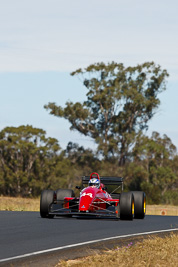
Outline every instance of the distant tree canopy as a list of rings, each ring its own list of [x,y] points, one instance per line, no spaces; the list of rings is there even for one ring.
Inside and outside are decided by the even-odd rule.
[[[64,108],[54,103],[49,103],[45,105],[45,109],[49,110],[51,114],[66,119],[70,122],[72,130],[76,130],[85,135],[93,138],[98,146],[98,152],[106,159],[110,159],[114,157],[118,158],[119,166],[124,165],[129,154],[131,148],[135,142],[136,136],[143,130],[148,128],[148,123],[155,113],[160,103],[158,96],[159,93],[166,89],[165,81],[168,74],[166,70],[162,70],[161,67],[153,62],[147,62],[141,65],[134,67],[129,67],[125,68],[123,64],[118,64],[114,62],[107,64],[99,63],[88,66],[85,70],[79,69],[70,75],[81,75],[86,91],[87,100],[82,103],[78,102],[75,103],[67,102]]]
[[[60,149],[60,147],[57,140],[53,138],[46,138],[45,135],[46,134],[44,130],[40,129],[27,125],[28,126],[11,127],[7,127],[0,132],[0,189],[1,193],[5,194],[16,195],[27,195],[33,193],[33,195],[38,195],[41,191],[42,187],[45,185],[49,186],[48,182],[56,164],[56,160],[57,153]]]

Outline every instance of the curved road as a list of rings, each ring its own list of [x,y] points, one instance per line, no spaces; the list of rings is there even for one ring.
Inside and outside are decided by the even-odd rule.
[[[122,221],[100,219],[80,219],[72,218],[56,217],[53,219],[41,219],[39,212],[22,212],[0,211],[0,264],[3,258],[4,259],[38,251],[84,242],[117,236],[121,236],[131,234],[178,228],[178,217],[174,216],[146,216],[144,220]]]

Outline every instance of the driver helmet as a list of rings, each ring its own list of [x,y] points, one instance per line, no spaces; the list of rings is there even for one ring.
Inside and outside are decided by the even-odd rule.
[[[93,178],[89,180],[89,186],[94,186],[98,188],[100,187],[100,183],[99,179],[95,178]]]

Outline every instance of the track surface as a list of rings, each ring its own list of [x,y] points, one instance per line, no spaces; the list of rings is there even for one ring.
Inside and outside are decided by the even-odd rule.
[[[42,250],[88,241],[104,238],[130,234],[139,233],[176,228],[178,228],[178,217],[174,216],[146,216],[144,220],[123,221],[95,219],[81,219],[57,217],[53,219],[42,219],[38,212],[20,212],[0,211],[0,260],[3,259]]]

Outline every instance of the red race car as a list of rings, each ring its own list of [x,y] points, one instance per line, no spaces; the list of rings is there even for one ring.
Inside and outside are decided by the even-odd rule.
[[[144,192],[139,191],[127,192],[123,192],[123,177],[99,177],[99,173],[94,172],[90,176],[86,176],[82,177],[82,187],[76,186],[77,189],[80,190],[80,197],[75,197],[74,191],[70,189],[59,189],[55,191],[51,190],[46,190],[42,191],[41,195],[40,204],[40,214],[42,218],[52,218],[56,215],[57,216],[90,217],[102,217],[131,220],[135,218],[143,219],[145,217],[146,207],[146,197]],[[108,194],[106,184],[113,191]],[[119,187],[121,192],[118,193]],[[84,186],[89,185],[86,187]]]

